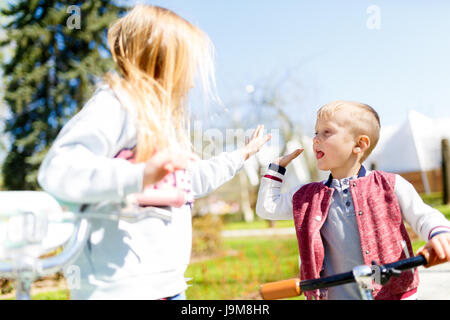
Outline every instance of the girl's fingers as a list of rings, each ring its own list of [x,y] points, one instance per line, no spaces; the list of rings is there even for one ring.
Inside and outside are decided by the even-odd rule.
[[[269,134],[259,140],[261,142],[258,145],[258,150],[271,139],[272,136]]]
[[[257,133],[259,126],[257,126],[254,131],[253,131],[251,136],[250,139],[251,140],[253,140],[257,135]]]
[[[262,125],[259,126],[258,136],[263,136],[264,132],[264,126]]]
[[[191,162],[195,162],[201,160],[199,156],[193,153],[192,153],[189,158],[189,159]]]
[[[254,131],[252,135],[251,140],[252,140],[260,136],[261,129],[261,125],[258,125],[256,129]]]
[[[253,132],[250,138],[246,138],[245,144],[248,145],[250,142],[255,141],[256,141],[262,137],[264,132],[264,126],[260,125],[258,125],[256,129]]]
[[[163,166],[163,170],[164,169],[169,172],[173,172],[175,169],[172,163],[167,163]]]

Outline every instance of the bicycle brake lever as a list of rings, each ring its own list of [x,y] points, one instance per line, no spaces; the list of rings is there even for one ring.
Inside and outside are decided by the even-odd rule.
[[[391,268],[388,269],[383,266],[381,266],[377,265],[379,269],[378,268],[379,272],[375,272],[375,282],[384,286],[385,285],[390,281],[391,277],[399,277],[402,273],[402,271],[397,269]]]
[[[402,273],[402,271],[397,269],[391,268],[393,269],[389,269],[389,272],[391,276],[395,277],[399,277]]]

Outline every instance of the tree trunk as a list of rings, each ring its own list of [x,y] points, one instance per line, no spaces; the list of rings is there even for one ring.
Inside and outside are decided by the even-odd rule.
[[[245,171],[242,171],[238,173],[240,181],[240,192],[241,208],[243,212],[244,216],[244,220],[247,222],[251,222],[254,221],[254,213],[252,209],[251,209],[249,192],[249,188],[248,184],[247,177],[244,172]]]
[[[450,204],[450,154],[449,143],[448,139],[444,139],[441,141],[442,151],[442,165],[443,187],[443,200],[444,204]]]

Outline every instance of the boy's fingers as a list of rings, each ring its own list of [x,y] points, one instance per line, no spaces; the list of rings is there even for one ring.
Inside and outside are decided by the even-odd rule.
[[[425,267],[428,268],[437,264],[438,264],[439,259],[437,257],[436,252],[431,245],[430,247],[429,244],[427,244],[418,250],[417,254],[420,254],[424,256],[427,262],[427,266],[426,264]]]
[[[304,149],[298,149],[283,157],[279,160],[279,164],[284,167],[286,167],[288,164],[302,153]]]
[[[289,155],[288,156],[289,160],[291,161],[300,155],[304,150],[305,149],[298,149],[296,150]]]
[[[443,238],[442,241],[444,242],[443,245],[444,250],[447,258],[447,262],[448,260],[450,263],[450,239],[446,238]]]
[[[440,241],[439,242],[439,238],[435,238],[431,240],[432,245],[435,252],[437,256],[441,259],[445,258],[445,254],[444,249]]]

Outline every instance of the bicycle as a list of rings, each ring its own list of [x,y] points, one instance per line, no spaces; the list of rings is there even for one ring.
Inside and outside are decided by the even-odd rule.
[[[108,219],[117,220],[121,219],[134,223],[151,216],[165,219],[170,215],[164,208],[156,207],[150,207],[130,206],[123,201],[119,203],[119,212],[109,214],[98,213],[97,210],[108,203],[100,203],[92,207],[83,206],[94,210],[90,211],[75,212],[64,210],[62,205],[55,199],[45,192],[33,191],[1,191],[0,199],[0,277],[16,280],[16,300],[31,300],[30,292],[32,284],[37,278],[57,273],[73,263],[82,251],[89,237],[92,219]],[[46,258],[40,258],[59,247],[63,247],[60,252]]]
[[[362,300],[374,300],[372,293],[373,282],[383,285],[386,285],[392,277],[398,276],[403,272],[422,266],[428,268],[438,264],[445,263],[447,260],[441,260],[425,248],[422,253],[417,256],[382,265],[375,264],[355,266],[351,271],[330,276],[316,279],[301,280],[297,278],[272,282],[261,285],[260,290],[261,297],[265,300],[273,300],[289,298],[301,295],[303,292],[308,291],[327,288],[355,282],[358,286]]]

